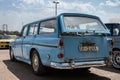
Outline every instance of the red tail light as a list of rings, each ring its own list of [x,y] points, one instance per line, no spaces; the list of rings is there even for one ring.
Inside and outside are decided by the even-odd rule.
[[[59,46],[62,47],[63,45],[63,40],[61,38],[59,41]]]
[[[59,53],[58,56],[58,58],[63,58],[64,56],[64,54],[63,53]]]
[[[114,42],[113,38],[111,41],[110,39],[110,44],[112,48],[114,44]]]

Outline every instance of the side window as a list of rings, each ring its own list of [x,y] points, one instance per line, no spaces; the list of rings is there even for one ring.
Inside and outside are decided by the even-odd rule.
[[[31,24],[30,26],[28,35],[33,35],[37,34],[38,27],[38,23],[33,23],[35,24]]]
[[[119,28],[113,28],[113,36],[118,36],[120,32]]]
[[[27,34],[28,26],[25,26],[22,32],[22,36],[26,36]]]
[[[53,20],[42,21],[40,25],[40,32],[38,33],[43,34],[50,34],[55,33],[56,25],[56,19],[51,19]]]

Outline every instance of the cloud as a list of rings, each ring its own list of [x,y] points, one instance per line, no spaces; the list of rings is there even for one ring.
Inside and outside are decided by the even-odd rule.
[[[106,6],[115,7],[120,6],[120,0],[108,0],[104,3],[100,3],[101,6]]]
[[[120,0],[116,0],[114,1],[108,0],[107,2],[106,0],[106,5],[114,7],[116,6],[120,6]]]
[[[120,15],[119,13],[107,13],[107,11],[102,10],[98,10],[95,14],[96,16],[100,16],[99,17],[102,21],[104,23],[111,22],[111,21],[111,19],[114,19],[114,21],[112,21],[113,22],[119,21],[120,23],[120,17],[119,19]]]
[[[48,17],[56,15],[55,14],[54,12],[55,8],[55,4],[53,2],[49,1],[46,2],[47,5],[44,5],[43,6],[44,2],[44,1],[45,0],[41,0],[42,1],[43,1],[43,2],[38,2],[40,1],[40,0],[21,0],[19,2],[17,1],[13,3],[12,4],[13,7],[17,8],[17,10],[23,10],[21,11],[20,12],[15,10],[11,11],[7,10],[9,11],[3,11],[3,14],[7,16],[3,17],[0,18],[3,20],[0,20],[1,24],[6,24],[3,22],[7,22],[6,25],[7,23],[11,31],[14,27],[14,29],[20,30],[20,29],[22,25],[22,23],[26,24],[33,21]],[[75,12],[82,13],[90,13],[92,14],[95,10],[96,12],[96,8],[92,5],[90,4],[92,3],[85,3],[78,1],[80,2],[75,1],[77,2],[67,2],[67,3],[63,1],[60,1],[59,5],[58,3],[58,14],[65,12],[69,12],[71,13]],[[40,5],[41,3],[42,5]],[[28,11],[29,9],[29,13]],[[0,15],[2,15],[1,13]],[[37,11],[34,11],[35,10]],[[15,28],[16,27],[18,28]]]
[[[43,4],[44,6],[44,0],[20,0],[24,3],[29,4]]]
[[[0,4],[1,3],[5,0],[0,0]]]
[[[12,4],[13,7],[18,9],[21,10],[31,10],[38,9],[42,8],[45,4],[45,1],[43,0],[16,0],[18,1],[14,1]]]
[[[70,12],[74,13],[72,12],[86,13],[92,13],[97,10],[96,9],[91,3],[84,3],[80,1],[68,2],[67,3],[62,1],[61,1],[58,6],[58,9],[62,12]]]
[[[3,0],[0,0],[1,3]]]
[[[51,1],[53,0],[14,0],[16,1],[12,0],[14,1],[12,4],[13,7],[17,9],[12,10],[2,11],[0,11],[0,19],[1,17],[0,21],[0,23],[1,21],[0,26],[3,24],[8,24],[10,30],[16,29],[17,30],[21,30],[22,23],[27,24],[27,23],[42,19],[43,18],[50,17],[55,15],[55,4]],[[110,18],[116,18],[120,17],[120,14],[118,13],[111,13],[113,14],[109,13],[109,15],[105,9],[104,11],[104,7],[106,6],[110,6],[111,5],[109,4],[114,5],[110,3],[112,3],[117,4],[117,5],[115,6],[119,6],[118,4],[120,3],[116,3],[118,2],[119,2],[119,0],[115,0],[114,1],[108,0],[103,3],[101,3],[99,4],[103,6],[96,6],[91,3],[93,2],[84,2],[77,0],[71,2],[60,0],[58,6],[58,14],[63,13],[82,13],[96,15],[100,17],[103,22],[108,22]],[[116,2],[115,2],[116,1],[118,1]]]
[[[16,25],[19,29],[17,30],[20,30],[20,27],[17,26],[22,26],[22,23],[26,24],[30,22],[38,20],[44,18],[52,16],[56,15],[55,14],[54,9],[55,11],[55,4],[53,2],[49,1],[46,2],[47,5],[43,4],[45,5],[39,5],[45,3],[43,2],[38,2],[41,0],[21,0],[20,2],[16,2],[12,3],[12,6],[16,8],[18,9],[16,10],[23,10],[19,12],[20,11],[6,11],[3,13],[7,15],[6,17],[2,17],[4,20],[3,19],[4,23],[6,18],[7,20],[5,21],[9,23],[6,23],[10,26],[16,27]],[[92,14],[95,10],[96,12],[96,8],[90,3],[85,3],[78,1],[80,2],[75,1],[77,2],[68,2],[60,1],[60,3],[58,5],[58,14],[67,12],[74,13],[74,12],[83,13],[90,13]],[[9,14],[6,13],[10,12],[9,13]],[[16,29],[18,28],[13,28]],[[29,9],[29,13],[28,11]],[[34,11],[35,10],[37,11]],[[10,19],[7,19],[8,18]]]
[[[17,30],[21,29],[21,22],[19,18],[19,14],[15,12],[11,11],[1,11],[0,14],[1,19],[0,20],[0,26],[4,25],[2,24],[7,24],[8,25],[8,29],[11,31],[12,30]],[[0,27],[0,29],[1,29],[1,28]]]
[[[49,8],[45,10],[44,9],[41,13],[40,11],[36,13],[37,12],[18,12],[9,10],[7,11],[1,11],[0,14],[0,26],[4,25],[2,24],[7,24],[8,25],[8,29],[11,31],[16,30],[20,31],[23,25],[24,25],[31,22],[42,19],[48,17],[55,15],[53,14],[55,13],[51,14],[49,13],[54,11],[51,10],[53,9],[49,9]],[[0,31],[2,28],[3,27],[0,27]]]
[[[19,2],[11,4],[14,5],[12,6],[20,10],[29,11],[27,10],[31,11],[36,10],[36,11],[40,10],[41,12],[47,9],[49,9],[53,11],[54,11],[55,7],[55,5],[52,1],[42,0],[20,0]],[[77,12],[88,13],[92,13],[97,10],[96,9],[90,2],[88,3],[84,3],[80,1],[68,2],[66,2],[61,0],[59,1],[60,3],[58,5],[58,11],[59,13],[64,12]]]

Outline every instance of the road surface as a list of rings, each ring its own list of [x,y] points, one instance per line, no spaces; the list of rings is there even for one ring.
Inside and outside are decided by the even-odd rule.
[[[49,73],[45,76],[37,76],[33,73],[30,65],[24,63],[19,61],[13,62],[9,60],[9,50],[7,49],[0,49],[0,80],[120,80],[120,70],[115,69],[111,66],[107,67],[97,67],[91,68],[87,71],[81,70],[83,69],[79,70],[54,70],[54,69],[49,72],[51,73]]]

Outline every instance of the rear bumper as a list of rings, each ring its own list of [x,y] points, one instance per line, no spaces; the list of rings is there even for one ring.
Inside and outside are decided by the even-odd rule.
[[[101,66],[105,66],[106,65],[105,61],[90,61],[88,62],[79,62],[65,63],[61,63],[51,62],[51,66],[52,68],[61,69],[68,69],[81,68],[88,67]]]

